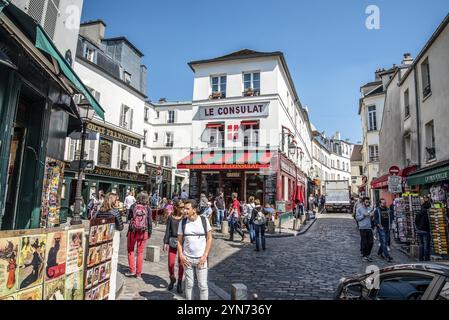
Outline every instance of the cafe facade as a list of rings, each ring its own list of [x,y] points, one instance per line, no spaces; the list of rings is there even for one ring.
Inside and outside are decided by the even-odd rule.
[[[199,198],[201,193],[214,196],[223,191],[228,204],[232,193],[237,193],[240,200],[245,200],[252,196],[273,205],[281,201],[292,204],[297,200],[304,201],[307,190],[307,181],[306,174],[311,166],[311,130],[307,112],[300,104],[284,58],[282,53],[262,53],[249,50],[244,50],[219,58],[188,63],[195,74],[194,89],[191,151],[177,165],[178,170],[190,170],[190,198]]]

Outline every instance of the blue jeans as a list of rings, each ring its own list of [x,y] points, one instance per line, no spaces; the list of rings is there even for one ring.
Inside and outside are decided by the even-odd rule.
[[[256,249],[259,250],[260,250],[260,244],[262,244],[262,249],[265,250],[266,248],[265,229],[265,225],[260,225],[254,224],[255,230]]]
[[[250,236],[251,243],[252,242],[254,242],[256,238],[255,230],[255,226],[253,221],[249,221],[246,223],[246,227]]]
[[[390,258],[390,257],[387,246],[388,242],[389,232],[389,230],[381,229],[378,228],[378,233],[379,239],[381,246],[379,249],[378,254],[379,255],[383,254],[386,259]]]
[[[224,219],[224,209],[218,209],[216,212],[216,219],[217,227],[221,227],[221,225]]]
[[[427,232],[418,230],[417,233],[419,244],[419,261],[421,262],[426,261],[430,261],[430,234]]]
[[[233,239],[235,232],[237,232],[240,236],[244,237],[244,234],[240,226],[239,219],[235,217],[234,218],[233,215],[229,218],[229,223],[231,239]]]

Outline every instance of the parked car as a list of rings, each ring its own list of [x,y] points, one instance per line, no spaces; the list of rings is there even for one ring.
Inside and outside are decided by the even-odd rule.
[[[372,273],[354,277],[341,279],[335,295],[335,300],[449,300],[449,265],[428,263],[428,264],[417,264],[399,265],[385,268],[376,273]]]

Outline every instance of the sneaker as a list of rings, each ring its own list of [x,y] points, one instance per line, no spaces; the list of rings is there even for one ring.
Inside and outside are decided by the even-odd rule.
[[[387,247],[387,251],[390,252],[391,252],[391,248],[389,247]]]
[[[363,257],[362,260],[364,262],[370,262],[368,258],[369,257]]]
[[[393,262],[393,258],[391,257],[390,257],[386,260],[390,263]]]
[[[375,260],[373,258],[369,257],[367,257],[367,259],[369,262],[373,262]]]
[[[137,278],[135,279],[142,280],[142,276],[140,275],[136,275],[135,277]]]
[[[127,272],[126,274],[125,272],[125,277],[131,278],[132,277],[136,277],[136,274],[131,272]]]

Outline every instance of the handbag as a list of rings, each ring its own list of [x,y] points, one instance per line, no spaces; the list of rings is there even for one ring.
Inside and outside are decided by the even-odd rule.
[[[169,244],[170,248],[175,249],[177,249],[178,239],[179,238],[174,237],[170,237],[169,240]]]

